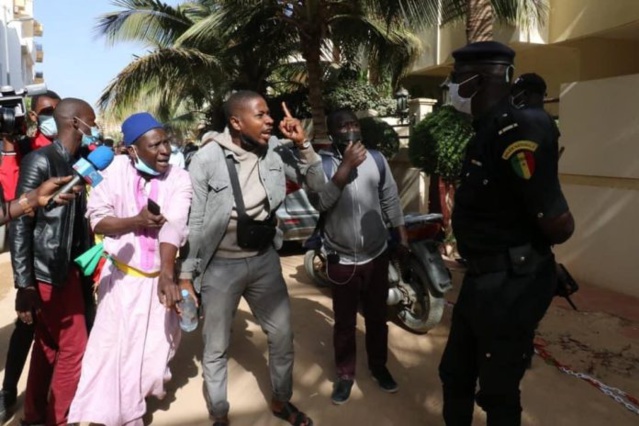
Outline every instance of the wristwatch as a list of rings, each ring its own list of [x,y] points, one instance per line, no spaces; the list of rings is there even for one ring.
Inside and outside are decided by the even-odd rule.
[[[301,145],[299,145],[299,149],[303,149],[301,150],[308,149],[310,146],[311,148],[311,141],[309,139],[305,139]]]

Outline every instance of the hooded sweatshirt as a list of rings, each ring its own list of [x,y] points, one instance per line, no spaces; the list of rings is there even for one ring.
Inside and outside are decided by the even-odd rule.
[[[215,140],[223,148],[231,152],[237,164],[238,178],[247,215],[254,220],[266,220],[269,214],[266,190],[261,182],[258,165],[259,155],[252,151],[247,151],[233,143],[229,135],[218,134]],[[234,204],[231,214],[231,218],[225,234],[216,253],[216,257],[225,258],[243,258],[255,256],[258,252],[239,248],[237,241],[237,225],[238,213]]]

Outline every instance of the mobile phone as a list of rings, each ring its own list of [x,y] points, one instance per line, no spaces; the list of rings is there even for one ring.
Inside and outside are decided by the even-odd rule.
[[[148,203],[147,207],[150,213],[154,214],[155,215],[159,215],[161,214],[161,210],[159,205],[154,201],[152,199],[148,199]]]

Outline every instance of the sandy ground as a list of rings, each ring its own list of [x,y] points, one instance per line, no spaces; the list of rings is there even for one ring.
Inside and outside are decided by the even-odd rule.
[[[325,290],[314,287],[304,273],[300,251],[283,253],[282,264],[291,297],[295,336],[294,402],[314,419],[316,425],[440,425],[442,402],[437,367],[447,337],[451,307],[447,308],[443,322],[426,335],[414,335],[393,324],[389,326],[389,366],[400,386],[400,392],[392,395],[382,393],[367,372],[363,350],[358,353],[358,375],[350,402],[340,407],[332,405],[330,399],[334,374],[332,358],[332,318],[330,294]],[[556,300],[539,328],[539,340],[553,357],[580,372],[591,374],[610,386],[619,387],[635,397],[639,396],[639,300],[598,289],[583,287],[574,299],[581,311],[572,311],[564,301]],[[639,424],[639,417],[584,381],[563,373],[536,356],[532,367],[522,382],[523,425],[548,425],[619,426]],[[234,426],[281,425],[287,424],[272,416],[268,410],[270,387],[266,358],[266,339],[243,302],[235,320],[229,360],[229,400],[231,404],[231,421]],[[168,395],[163,401],[149,400],[146,424],[196,426],[210,424],[202,395],[201,360],[202,347],[201,334],[197,331],[183,336],[183,342],[172,364],[173,378],[167,385]],[[6,256],[0,256],[0,370],[4,368],[7,342],[12,331],[14,291],[11,287],[11,275]],[[358,318],[358,348],[363,348],[364,340],[363,320]],[[23,407],[21,395],[16,415],[6,423],[16,426]],[[485,424],[485,416],[476,408],[474,425]],[[446,297],[453,302],[457,294],[454,290]],[[26,377],[22,377],[19,391],[23,393]],[[455,272],[456,283],[461,275]]]

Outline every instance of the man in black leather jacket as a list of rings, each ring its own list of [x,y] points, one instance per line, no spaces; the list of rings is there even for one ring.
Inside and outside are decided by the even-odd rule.
[[[88,223],[84,216],[87,200],[82,191],[71,203],[47,211],[43,209],[12,222],[11,252],[15,284],[17,288],[16,307],[20,320],[28,324],[35,321],[36,329],[24,407],[24,424],[65,424],[67,413],[79,381],[81,362],[87,340],[87,328],[85,324],[85,297],[79,271],[72,261],[92,245]],[[68,98],[59,103],[54,113],[59,135],[53,144],[30,154],[22,160],[17,194],[22,194],[35,188],[50,177],[73,175],[72,166],[78,158],[81,147],[96,141],[98,132],[94,111],[88,103],[77,99]]]

